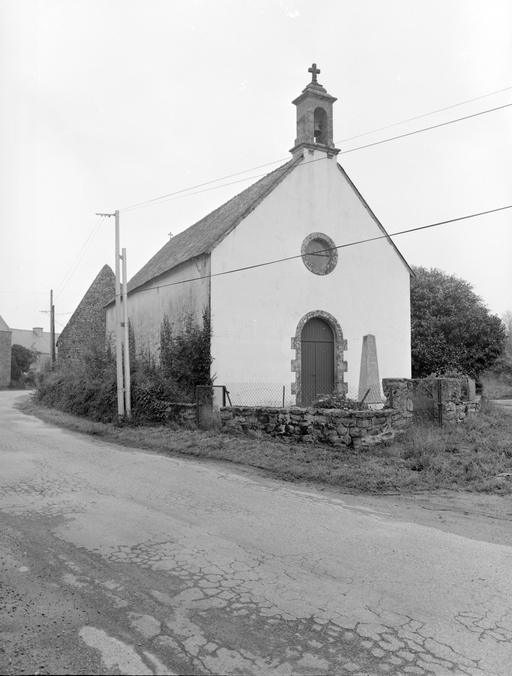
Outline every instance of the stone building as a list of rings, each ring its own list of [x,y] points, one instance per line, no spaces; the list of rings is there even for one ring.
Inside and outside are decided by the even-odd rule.
[[[47,362],[51,360],[51,336],[50,332],[45,332],[42,327],[35,327],[31,329],[14,329],[9,328],[5,321],[0,316],[0,387],[8,387],[11,380],[11,351],[13,345],[19,345],[36,354],[36,359],[31,367],[31,371],[40,371]],[[60,334],[56,334],[56,340]]]
[[[313,65],[312,80],[293,102],[297,109],[296,137],[290,160],[166,243],[128,283],[128,311],[137,349],[158,353],[161,323],[166,315],[177,331],[181,321],[191,316],[201,323],[204,311],[210,315],[212,327],[211,351],[216,382],[239,394],[236,403],[251,403],[244,393],[283,389],[283,404],[307,404],[327,392],[357,391],[364,335],[375,335],[381,378],[410,378],[410,267],[336,158],[339,151],[333,143],[333,98],[317,80],[318,69]],[[114,301],[107,306],[106,333],[115,331]],[[263,393],[261,403],[271,403]]]
[[[94,280],[60,335],[58,342],[59,365],[81,360],[85,352],[93,346],[103,347],[105,343],[106,319],[104,306],[111,298],[115,291],[115,278],[113,270],[105,264]]]
[[[25,348],[36,353],[37,357],[31,369],[38,371],[42,369],[46,363],[51,360],[51,333],[44,331],[42,327],[35,327],[31,329],[12,329],[12,345],[20,345]],[[58,340],[59,334],[55,334],[55,340]]]
[[[9,386],[11,378],[11,358],[12,336],[12,331],[0,315],[0,388],[5,388]]]

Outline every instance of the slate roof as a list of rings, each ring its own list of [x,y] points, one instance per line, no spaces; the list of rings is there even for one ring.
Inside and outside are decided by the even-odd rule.
[[[158,251],[128,283],[128,292],[132,291],[154,278],[181,264],[201,254],[210,253],[215,246],[233,229],[302,161],[302,156],[289,161],[243,191],[187,229],[175,236]]]

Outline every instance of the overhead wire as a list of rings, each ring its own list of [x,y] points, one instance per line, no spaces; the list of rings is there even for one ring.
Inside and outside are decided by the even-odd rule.
[[[381,235],[323,249],[314,252],[315,255],[330,251],[337,250],[383,239],[389,240],[393,237],[420,231],[448,224],[510,209],[512,208],[512,204],[496,208],[430,224],[400,231],[394,233]],[[147,291],[154,291],[159,289],[212,278],[236,273],[303,258],[303,253],[291,256],[220,272],[165,284],[144,289],[140,288],[133,289],[131,293],[141,293]]]
[[[404,120],[400,122],[393,123],[373,130],[369,132],[365,132],[339,141],[336,143],[341,143],[356,139],[376,132],[381,131],[403,124],[413,121],[435,114],[461,106],[493,95],[507,91],[512,90],[512,86],[511,86],[470,99],[448,106]]]
[[[497,111],[506,108],[511,107],[512,103],[508,103],[491,109],[489,109],[458,118],[454,120],[447,121],[424,128],[385,139],[344,151],[341,151],[340,154],[345,154],[366,148],[389,142],[390,141],[400,139],[420,133],[452,124],[458,122],[483,115],[488,113]]]
[[[210,185],[227,179],[284,161],[289,158],[283,158],[268,163],[186,188],[120,209],[119,211],[127,211],[148,206],[156,202],[160,203],[194,195],[243,182],[263,177],[265,174],[252,175],[245,178],[214,186]],[[511,103],[489,109],[440,123],[361,146],[340,152],[341,155],[410,136],[503,109],[512,106]],[[508,87],[424,114],[335,142],[339,144],[386,129],[419,119],[512,89],[512,87]],[[87,248],[105,218],[101,217],[94,227],[78,254],[74,262],[57,288],[56,298],[60,295],[71,278],[86,253]],[[489,213],[511,207],[504,207],[499,209],[426,226],[384,236],[378,238],[395,236],[459,220]],[[311,160],[308,164],[326,159],[322,157],[315,160]],[[234,270],[217,274],[228,274],[239,270]],[[272,261],[261,265],[269,265],[279,261]],[[201,190],[194,190],[205,186],[212,186]],[[301,256],[295,256],[282,260],[290,260]],[[337,247],[350,246],[363,241]]]
[[[231,174],[218,179],[211,180],[188,188],[181,189],[177,191],[155,198],[120,209],[119,211],[126,211],[151,204],[156,201],[163,200],[167,197],[171,197],[180,193],[187,192],[196,188],[201,187],[243,174],[244,173],[272,165],[285,160],[289,158],[283,158],[248,169]],[[250,179],[242,179],[246,181]]]
[[[262,177],[266,174],[259,174],[204,190],[196,191],[196,189],[214,183],[265,167],[285,161],[290,158],[286,157],[274,161],[216,179],[185,188],[145,201],[128,206],[118,210],[123,212],[148,206],[156,202],[173,201],[169,198],[177,198],[190,196],[218,188],[226,187],[238,183]],[[354,139],[358,138],[435,114],[506,91],[512,90],[511,86],[433,111],[398,122],[335,142],[335,144],[342,144]],[[512,103],[479,112],[410,132],[392,137],[344,151],[339,151],[341,155],[409,136],[464,120],[508,107],[512,106]]]
[[[410,136],[465,120],[509,107],[512,107],[511,103],[489,109],[472,114],[417,130],[392,137],[353,148],[345,151],[342,150],[337,154],[342,155],[350,153],[373,146],[378,145],[409,136]],[[196,195],[205,192],[229,186],[254,179],[261,178],[267,174],[258,174],[234,181],[192,192],[188,192],[199,186],[217,182],[213,181],[189,188],[177,191],[153,200],[150,202],[158,201],[161,203]],[[126,211],[144,207],[150,204],[147,202],[120,210],[120,211]],[[327,156],[308,161],[308,164],[315,162],[327,160]],[[238,175],[234,173],[232,176]]]
[[[84,256],[92,240],[103,222],[104,217],[100,217],[93,227],[89,235],[80,250],[71,266],[61,282],[57,287],[55,299],[60,295],[70,280]]]

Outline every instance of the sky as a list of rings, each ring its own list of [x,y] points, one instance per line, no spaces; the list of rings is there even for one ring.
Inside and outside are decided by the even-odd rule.
[[[11,328],[49,327],[50,289],[54,292],[57,332],[61,331],[104,263],[115,268],[114,219],[95,216],[120,210],[121,247],[127,248],[128,277],[132,276],[168,241],[170,232],[177,234],[289,158],[296,134],[296,109],[291,103],[311,80],[308,69],[314,61],[321,70],[318,80],[337,100],[334,106],[334,138],[341,151],[337,158],[389,234],[512,205],[512,3],[508,0],[169,0],[0,0],[0,314]],[[439,269],[468,281],[493,313],[501,315],[512,308],[512,208],[393,238],[409,264]],[[419,133],[408,133],[499,107],[493,111]]]

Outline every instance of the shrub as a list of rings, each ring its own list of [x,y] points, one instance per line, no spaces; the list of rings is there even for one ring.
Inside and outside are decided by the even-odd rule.
[[[37,351],[28,349],[18,344],[13,344],[11,350],[11,387],[33,387],[35,383],[35,374],[31,367],[33,366],[37,359],[39,353]]]
[[[196,385],[212,385],[210,374],[211,357],[210,352],[211,327],[208,314],[204,312],[202,328],[190,316],[186,316],[178,330],[174,329],[166,316],[161,324],[160,357],[158,364],[150,354],[135,355],[135,343],[132,329],[130,326],[130,363],[132,419],[135,424],[167,423],[169,404],[173,402],[190,403],[194,401]],[[117,383],[115,358],[111,349],[101,349],[91,345],[80,361],[44,370],[36,392],[36,400],[47,406],[100,422],[114,422],[117,418]]]
[[[117,407],[116,399],[117,393],[115,362],[110,351],[104,352],[91,347],[85,354],[82,361],[57,367],[47,366],[41,375],[35,396],[36,400],[47,406],[102,422],[110,422],[115,420]]]
[[[369,408],[365,403],[361,404],[360,402],[351,399],[340,393],[335,393],[328,395],[322,395],[313,402],[312,406],[317,408],[330,409],[355,410],[365,410]]]

